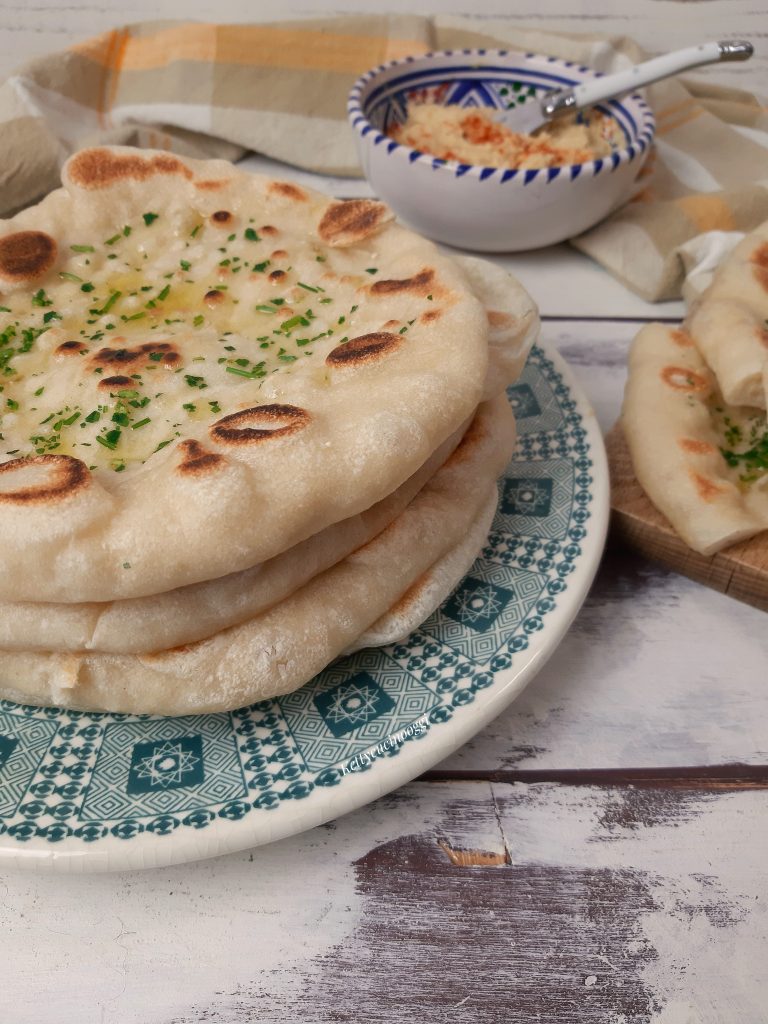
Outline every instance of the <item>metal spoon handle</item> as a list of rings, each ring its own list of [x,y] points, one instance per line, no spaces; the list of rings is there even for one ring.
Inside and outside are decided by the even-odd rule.
[[[625,94],[636,89],[695,67],[725,61],[745,61],[753,55],[753,45],[745,41],[722,41],[707,43],[666,54],[614,74],[602,76],[565,90],[554,90],[543,97],[541,103],[543,114],[550,121],[570,111],[590,106],[601,100]]]

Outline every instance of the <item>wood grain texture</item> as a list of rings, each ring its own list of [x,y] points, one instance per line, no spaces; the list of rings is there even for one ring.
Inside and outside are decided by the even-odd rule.
[[[645,556],[705,585],[763,610],[768,610],[768,532],[738,543],[709,557],[701,555],[688,547],[677,534],[667,519],[651,502],[635,477],[628,448],[620,426],[616,424],[606,438],[611,478],[612,526],[617,536]]]
[[[768,792],[612,785],[573,787],[552,784],[416,783],[324,828],[251,852],[188,866],[122,876],[70,877],[9,875],[1,880],[3,1024],[114,1024],[285,1023],[449,1021],[453,1024],[754,1024],[763,1021],[763,949],[768,921],[768,867],[764,855]]]

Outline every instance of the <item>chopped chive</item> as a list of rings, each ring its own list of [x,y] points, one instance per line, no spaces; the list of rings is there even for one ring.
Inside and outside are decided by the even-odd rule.
[[[134,321],[146,317],[146,313],[143,311],[141,311],[136,313],[129,316],[121,315],[121,319],[126,322]]]
[[[190,237],[195,238],[198,233],[202,225],[198,224],[190,233]]]
[[[94,247],[89,245],[71,245],[70,248],[73,251],[79,253],[91,253],[95,252]]]
[[[166,285],[160,292],[156,297],[158,301],[164,301],[168,297],[170,290],[170,285]]]
[[[61,271],[59,273],[59,277],[66,280],[78,283],[82,283],[82,278],[72,273]]]
[[[132,424],[131,428],[134,430],[138,429],[144,426],[152,420],[148,417],[143,419],[133,424]]]
[[[307,284],[303,282],[299,281],[298,285],[306,290],[316,293],[318,292],[325,291],[321,287],[313,286]]]
[[[204,322],[204,316],[201,314],[199,314],[194,317],[193,322],[193,326],[197,327],[201,326]]]
[[[186,260],[180,260],[180,265],[181,269],[185,271],[189,271],[191,267],[191,263]]]
[[[126,237],[130,236],[132,230],[131,226],[127,225],[123,227],[122,232],[123,236]]]
[[[81,285],[81,291],[88,293],[92,292],[95,288],[94,284],[88,282]]]
[[[156,213],[148,212],[143,214],[143,219],[146,226],[150,225],[160,216]]]
[[[119,233],[109,238],[111,239],[106,240],[104,244],[110,246],[115,244],[121,237],[121,233]]]
[[[366,273],[371,274],[375,274],[378,272],[378,268],[366,268]]]
[[[266,260],[258,264],[254,264],[252,270],[258,272],[264,272],[270,264],[270,260]]]

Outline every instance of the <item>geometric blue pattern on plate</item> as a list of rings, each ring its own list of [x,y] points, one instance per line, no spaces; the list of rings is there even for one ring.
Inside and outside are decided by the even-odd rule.
[[[501,525],[523,534],[531,534],[552,539],[561,539],[566,536],[574,498],[574,467],[572,461],[565,459],[552,459],[545,462],[537,461],[515,463],[515,476],[507,476],[502,480],[498,519]]]
[[[176,813],[245,796],[247,792],[228,715],[217,714],[180,718],[153,719],[140,718],[108,724],[105,729],[97,764],[83,803],[83,819],[93,819],[138,817],[143,815],[167,813],[172,809]]]
[[[239,848],[271,833],[268,816],[281,807],[286,813],[316,792],[351,785],[350,759],[362,754],[360,771],[369,771],[376,758],[394,758],[417,743],[429,750],[431,733],[461,715],[513,665],[526,663],[528,646],[546,623],[582,559],[594,495],[590,443],[576,399],[549,358],[538,347],[533,350],[520,381],[508,390],[517,412],[518,438],[515,455],[500,484],[500,507],[484,549],[454,593],[416,632],[400,643],[339,659],[298,691],[228,713],[177,718],[89,713],[0,702],[0,853],[25,849],[39,853],[58,843],[57,854],[107,850],[112,861],[138,837],[173,848],[174,838],[217,825],[235,847],[243,819],[255,823]]]
[[[56,723],[49,721],[34,721],[21,716],[0,711],[0,815],[9,815],[14,813],[34,776],[42,759],[56,733]]]
[[[287,726],[307,767],[317,769],[344,761],[374,745],[426,713],[439,703],[433,692],[416,677],[404,672],[400,665],[384,653],[386,649],[375,651],[369,649],[347,658],[321,673],[312,684],[278,699]]]

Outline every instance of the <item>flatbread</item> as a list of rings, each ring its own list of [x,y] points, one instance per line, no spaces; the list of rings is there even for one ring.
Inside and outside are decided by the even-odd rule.
[[[455,449],[469,424],[465,424],[437,449],[426,463],[393,493],[365,511],[334,524],[263,563],[226,576],[155,595],[104,603],[68,603],[0,602],[0,649],[24,651],[95,651],[123,654],[162,650],[195,642],[249,619],[285,599],[298,588],[376,536],[398,516]]]
[[[435,563],[420,579],[416,581],[394,606],[363,633],[344,653],[351,653],[367,647],[383,646],[396,643],[406,638],[432,615],[455,589],[473,565],[488,536],[498,504],[498,492],[495,487],[491,492],[484,507],[462,540],[454,548]]]
[[[63,188],[0,226],[0,322],[0,366],[3,378],[0,466],[0,600],[83,602],[139,597],[222,576],[269,559],[332,524],[368,508],[403,484],[470,415],[483,395],[488,359],[488,318],[461,271],[429,242],[393,223],[390,210],[373,200],[336,201],[304,187],[238,171],[224,161],[194,161],[149,151],[101,148],[77,153],[63,168]]]
[[[517,279],[498,265],[477,257],[456,256],[456,262],[466,275],[471,289],[484,305],[488,320],[490,359],[482,399],[488,400],[519,378],[531,348],[538,336],[541,324],[537,306]]]
[[[145,712],[171,715],[220,711],[290,691],[314,676],[392,606],[440,558],[459,543],[495,489],[495,479],[506,464],[514,447],[514,418],[504,395],[483,405],[455,452],[396,520],[376,538],[260,616],[199,643],[179,649],[141,656],[0,652],[0,694],[14,700],[120,712]]]
[[[328,527],[264,563],[224,576],[157,594],[102,603],[0,602],[0,649],[28,651],[72,651],[93,650],[111,653],[133,653],[164,649],[198,641],[255,616],[275,604],[371,538],[395,518],[454,449],[468,424],[464,424],[397,490],[367,510]],[[467,273],[470,286],[486,308],[489,324],[489,360],[483,394],[492,398],[517,378],[540,327],[538,312],[530,296],[508,272],[481,259],[459,257],[456,262]]]
[[[694,306],[684,325],[716,378],[723,397],[729,405],[766,408],[766,391],[764,381],[764,369],[768,360],[768,221],[745,238],[719,266],[708,289]]]
[[[660,324],[650,324],[641,330],[632,346],[621,422],[638,480],[651,500],[690,547],[706,556],[768,528],[768,439],[764,412],[753,408],[729,406],[724,401],[714,376],[686,331]]]

